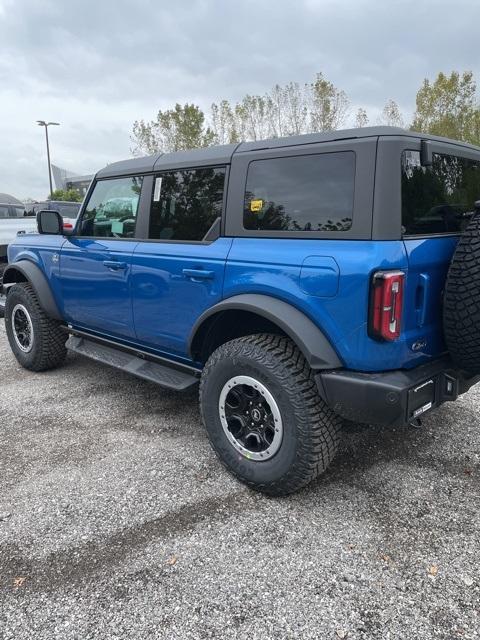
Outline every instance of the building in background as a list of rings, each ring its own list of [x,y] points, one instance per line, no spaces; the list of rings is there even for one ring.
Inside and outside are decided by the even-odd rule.
[[[93,174],[89,175],[78,175],[52,164],[52,172],[56,189],[60,189],[65,190],[74,189],[84,198],[90,183],[94,176]]]

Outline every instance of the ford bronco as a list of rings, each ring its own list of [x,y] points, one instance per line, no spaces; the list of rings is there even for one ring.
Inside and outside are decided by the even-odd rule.
[[[61,365],[68,349],[170,388],[184,391],[199,382],[201,415],[212,446],[228,470],[251,487],[274,496],[298,490],[327,468],[337,450],[342,420],[397,426],[419,421],[423,414],[464,393],[480,378],[480,149],[468,144],[383,126],[236,144],[125,160],[100,169],[92,183],[73,230],[64,229],[59,213],[45,210],[37,215],[39,234],[22,234],[10,245],[3,286],[7,293],[5,319],[8,341],[21,366],[37,372]]]

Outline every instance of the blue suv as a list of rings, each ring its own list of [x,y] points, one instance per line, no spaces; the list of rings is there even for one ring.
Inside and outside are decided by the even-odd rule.
[[[6,298],[5,322],[10,345],[21,366],[37,372],[61,365],[68,349],[170,388],[184,391],[199,382],[201,415],[213,447],[225,466],[248,486],[275,496],[298,490],[327,468],[336,452],[343,420],[399,426],[419,421],[422,414],[458,397],[480,379],[480,147],[387,127],[332,132],[155,155],[111,164],[96,174],[73,230],[64,229],[59,213],[42,210],[37,217],[39,234],[21,235],[9,248],[9,264],[2,279]]]

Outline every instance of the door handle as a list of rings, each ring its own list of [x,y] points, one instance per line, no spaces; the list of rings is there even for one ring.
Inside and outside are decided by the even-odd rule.
[[[199,269],[192,269],[186,268],[181,271],[187,278],[198,279],[214,279],[214,271],[205,270]]]
[[[110,269],[115,270],[124,270],[127,268],[127,264],[124,262],[115,261],[111,260],[105,260],[104,262],[103,260],[103,265]]]

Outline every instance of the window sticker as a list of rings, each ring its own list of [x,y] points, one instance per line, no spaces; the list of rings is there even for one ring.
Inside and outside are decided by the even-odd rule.
[[[162,181],[162,177],[157,177],[155,181],[154,196],[153,200],[157,203],[160,199]]]
[[[260,212],[263,208],[263,204],[264,204],[262,199],[252,199],[250,203],[250,211],[256,213]]]
[[[121,221],[117,220],[113,220],[111,224],[111,232],[114,233],[119,234],[123,234],[124,223]]]

